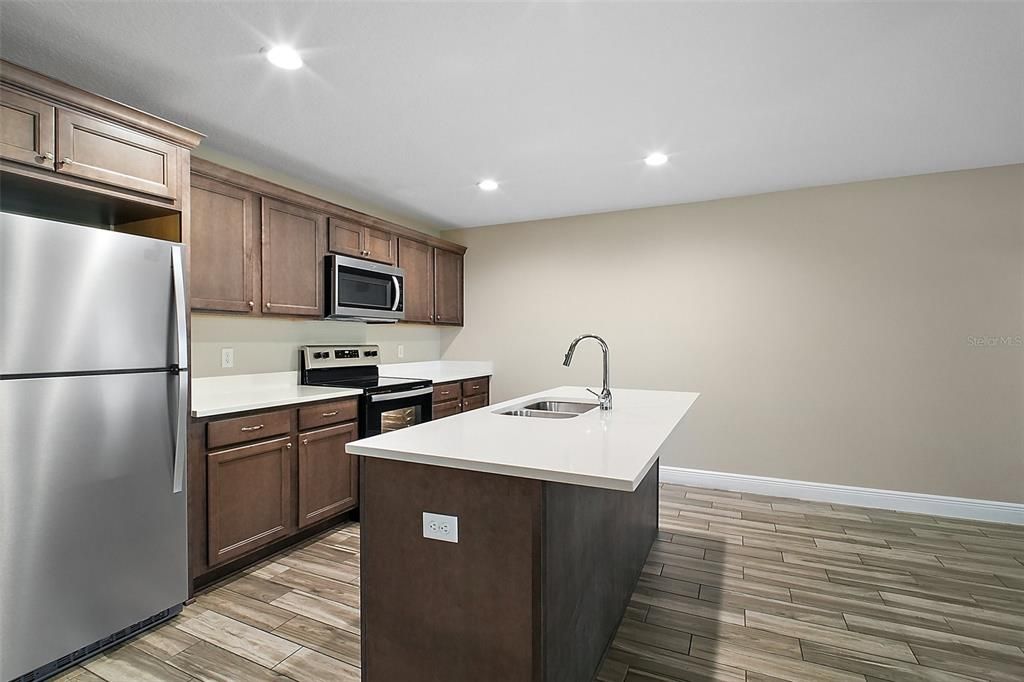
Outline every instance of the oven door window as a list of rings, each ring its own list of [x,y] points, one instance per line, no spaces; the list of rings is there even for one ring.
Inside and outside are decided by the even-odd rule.
[[[409,427],[423,422],[422,408],[419,404],[414,406],[402,407],[381,412],[380,419],[380,433],[385,433]]]
[[[393,291],[392,278],[388,276],[370,276],[360,273],[354,273],[339,267],[337,282],[337,303],[339,307],[365,308],[390,310],[393,306]]]

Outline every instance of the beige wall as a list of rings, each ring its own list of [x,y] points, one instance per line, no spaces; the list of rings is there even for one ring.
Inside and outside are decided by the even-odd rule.
[[[192,315],[192,376],[200,377],[296,370],[298,365],[297,347],[304,344],[377,344],[381,346],[383,363],[437,360],[440,354],[440,332],[435,328],[423,325],[392,324],[386,325],[370,325],[352,322],[313,320],[308,321],[274,318],[255,318],[199,313]],[[234,368],[221,369],[221,348],[234,348]],[[398,345],[404,347],[404,358],[398,358]]]
[[[496,362],[491,396],[497,400],[568,383],[598,384],[601,358],[597,345],[581,346],[570,370],[560,365],[568,341],[583,331],[603,335],[611,345],[613,386],[700,391],[702,395],[669,445],[663,464],[708,470],[1024,503],[1024,296],[1024,165],[808,189],[710,202],[447,232],[443,236],[469,246],[466,265],[466,328],[441,332],[444,359],[491,358]],[[987,346],[974,337],[1019,337]]]

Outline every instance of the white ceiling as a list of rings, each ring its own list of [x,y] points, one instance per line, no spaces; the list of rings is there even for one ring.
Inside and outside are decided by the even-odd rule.
[[[799,187],[1024,161],[1024,3],[533,3],[147,2],[4,2],[0,8],[0,52],[6,58],[205,132],[205,145],[441,226],[470,226],[717,198]],[[257,54],[261,47],[281,40],[299,46],[308,66],[297,72],[278,71]],[[669,165],[648,169],[640,159],[655,148],[671,154]],[[481,193],[474,182],[489,175],[502,182],[498,192]]]

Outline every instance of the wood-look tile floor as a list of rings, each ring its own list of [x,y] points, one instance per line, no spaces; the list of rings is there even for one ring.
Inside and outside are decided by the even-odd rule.
[[[1024,526],[1011,526],[666,485],[661,488],[660,532],[622,624],[596,679],[602,682],[647,682],[683,680],[812,681],[923,680],[1024,681]],[[124,681],[157,680],[359,680],[359,527],[350,523],[262,563],[204,593],[171,622],[64,674],[60,679]]]

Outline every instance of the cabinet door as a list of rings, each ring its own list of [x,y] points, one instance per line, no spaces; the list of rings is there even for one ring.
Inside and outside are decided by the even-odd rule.
[[[358,458],[347,454],[344,446],[357,438],[357,426],[354,422],[300,434],[298,461],[299,480],[298,493],[298,526],[303,527],[356,506],[358,497]]]
[[[365,250],[365,256],[368,260],[372,260],[390,265],[395,265],[396,259],[396,240],[394,236],[387,232],[368,227],[365,227],[363,233],[363,246]]]
[[[162,140],[79,113],[58,109],[56,113],[57,147],[56,151],[58,172],[145,193],[173,198],[178,197],[178,147]]]
[[[464,398],[462,402],[462,411],[464,412],[480,408],[489,404],[489,398],[488,394],[481,394],[479,395],[475,395],[471,397]]]
[[[436,420],[462,412],[462,401],[457,399],[433,404],[432,409],[432,419]]]
[[[255,247],[254,212],[257,198],[255,194],[231,185],[200,176],[193,176],[191,183],[191,230],[190,253],[191,298],[193,309],[233,312],[253,312],[255,308]]]
[[[208,531],[209,564],[213,566],[256,549],[288,534],[291,523],[291,463],[292,443],[288,437],[212,453],[207,456]]]
[[[433,322],[434,312],[433,273],[433,259],[432,248],[425,244],[401,236],[398,240],[398,266],[405,270],[404,286],[405,284],[404,298],[405,322]]]
[[[363,257],[365,250],[363,240],[363,226],[340,218],[330,217],[328,221],[329,239],[329,250],[334,253],[356,257]]]
[[[261,239],[262,251],[262,289],[263,313],[312,316],[319,317],[323,315],[322,289],[324,277],[323,266],[324,220],[323,216],[307,208],[264,197],[262,201]]]
[[[41,168],[54,169],[55,139],[55,107],[30,97],[5,88],[0,88],[0,157],[14,161],[26,163]]]
[[[463,255],[435,247],[434,252],[434,294],[435,322],[441,324],[463,325]]]

